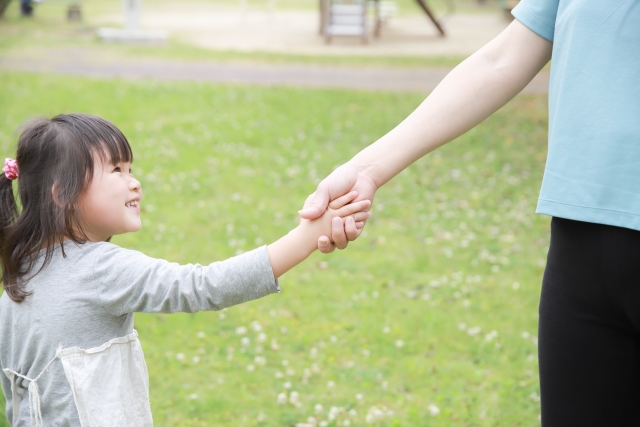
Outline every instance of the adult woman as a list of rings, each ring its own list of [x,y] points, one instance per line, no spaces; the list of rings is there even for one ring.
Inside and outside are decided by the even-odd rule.
[[[636,283],[640,267],[640,132],[640,1],[608,2],[604,0],[524,0],[512,11],[516,19],[504,32],[453,70],[421,105],[397,127],[328,176],[308,200],[300,215],[309,219],[321,214],[328,202],[352,189],[358,190],[361,198],[372,199],[377,189],[414,161],[472,128],[514,97],[553,56],[549,97],[549,152],[537,212],[552,216],[551,242],[540,302],[539,355],[543,427],[565,426],[640,425],[640,308],[640,285]],[[334,222],[332,241],[324,235],[318,242],[322,252],[344,247],[359,234],[352,220]]]

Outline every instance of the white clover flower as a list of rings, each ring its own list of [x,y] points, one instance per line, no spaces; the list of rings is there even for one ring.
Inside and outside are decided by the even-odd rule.
[[[289,395],[289,402],[292,404],[296,404],[299,400],[299,393],[296,391],[291,391]]]
[[[353,417],[357,416],[358,413],[357,412],[355,409],[352,409],[348,411],[348,414]]]
[[[280,329],[281,334],[286,334],[287,332],[287,328],[284,326],[283,325]]]
[[[273,351],[277,351],[280,347],[278,344],[276,339],[272,339],[271,342],[270,347]]]
[[[250,344],[250,338],[248,337],[243,337],[240,342],[243,347],[248,347]]]
[[[197,337],[201,339],[205,337],[205,333],[201,331],[197,333]]]
[[[199,356],[195,356],[192,358],[192,362],[195,364],[196,364],[200,362],[200,358]]]
[[[311,416],[307,418],[307,422],[312,425],[315,425],[317,422],[316,418],[312,416]]]
[[[335,387],[335,383],[334,381],[330,381],[327,383],[327,387],[330,388],[331,388]]]
[[[251,324],[252,329],[256,332],[260,332],[262,329],[262,327],[260,323],[256,321],[252,321]]]
[[[364,357],[369,357],[371,353],[368,349],[364,349],[363,348],[362,353]]]
[[[528,332],[527,331],[523,331],[521,335],[523,339],[529,339],[531,336],[532,335]]]
[[[490,341],[497,337],[498,335],[497,331],[493,330],[485,336],[485,340],[488,341]]]
[[[458,323],[458,329],[462,331],[466,331],[467,327],[467,324],[463,322],[459,322],[461,323]]]
[[[258,334],[257,338],[257,342],[266,342],[267,340],[267,335],[263,332],[262,332]]]
[[[385,389],[388,387],[388,383],[387,381],[383,381],[381,384],[381,386],[384,390]]]
[[[257,421],[259,423],[263,422],[267,420],[267,417],[265,413],[263,412],[261,412],[258,414]]]
[[[350,420],[347,419],[343,421],[342,424],[345,427],[349,427],[351,424]]]
[[[322,421],[319,423],[319,427],[326,427],[328,426],[328,422],[326,421]]]
[[[355,398],[358,400],[362,400],[364,396],[362,395],[364,394],[358,393],[355,396]]]
[[[283,376],[284,376],[282,372],[278,371],[276,371],[274,375],[276,379],[277,378],[283,378]]]
[[[310,349],[310,356],[314,358],[317,357],[318,351],[318,350],[314,347]]]
[[[248,365],[246,369],[247,369],[247,371],[251,372],[255,370],[255,366],[250,364],[251,365]]]
[[[337,337],[333,335],[330,337],[330,341],[333,343],[337,342]]]
[[[179,360],[183,360],[185,359],[185,355],[182,353],[178,353],[177,355],[176,353],[176,358]]]
[[[398,340],[395,342],[395,346],[398,348],[400,348],[404,346],[404,341],[402,340]]]
[[[279,393],[277,396],[277,403],[280,404],[286,404],[287,402],[287,395],[284,393]]]
[[[481,328],[476,326],[477,327],[472,327],[467,329],[467,334],[471,336],[475,336],[479,334],[481,332]]]
[[[390,332],[391,328],[390,330],[390,327],[386,326],[382,329],[382,332],[386,334]]]
[[[283,384],[283,388],[288,389],[290,389],[292,385],[291,382],[286,382]]]
[[[295,370],[289,367],[289,368],[286,369],[286,374],[289,376],[294,376],[295,374]]]
[[[431,416],[434,417],[440,414],[440,410],[436,405],[432,404],[431,404],[427,406]]]
[[[235,331],[237,335],[243,335],[247,333],[247,328],[244,326],[240,326],[242,327],[237,327]]]
[[[194,400],[198,398],[198,395],[194,393],[195,394],[191,394],[187,397],[191,400]]]
[[[254,362],[258,365],[264,366],[266,363],[266,358],[262,356],[257,356],[254,358]]]
[[[289,361],[285,359],[286,360],[282,360],[282,366],[287,366],[289,365]]]
[[[317,415],[318,414],[322,413],[324,408],[323,407],[321,404],[317,404],[313,407]]]
[[[320,372],[320,368],[318,364],[315,363],[311,365],[311,368],[314,373],[318,373]]]

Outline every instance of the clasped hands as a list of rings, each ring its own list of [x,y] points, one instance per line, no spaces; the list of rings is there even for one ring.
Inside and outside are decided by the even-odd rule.
[[[351,165],[346,164],[339,167],[319,184],[315,192],[310,195],[305,202],[303,209],[298,212],[301,218],[311,220],[318,218],[324,214],[327,209],[338,210],[347,204],[362,207],[357,213],[340,218],[340,217],[333,218],[331,224],[331,236],[319,236],[318,241],[318,249],[324,253],[334,252],[335,248],[342,249],[346,248],[349,241],[355,240],[361,233],[367,220],[370,216],[370,208],[378,186],[370,176]],[[363,201],[369,201],[369,203],[358,203]]]

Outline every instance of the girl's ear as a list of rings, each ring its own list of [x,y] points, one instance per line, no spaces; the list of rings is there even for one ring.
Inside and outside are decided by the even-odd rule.
[[[52,198],[55,204],[59,207],[61,207],[62,204],[56,187],[57,181],[52,185],[51,191],[52,195]]]

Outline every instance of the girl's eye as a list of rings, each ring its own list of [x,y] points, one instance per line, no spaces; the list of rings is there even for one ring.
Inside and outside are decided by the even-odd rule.
[[[114,172],[121,172],[121,171],[120,167],[116,167],[113,171]]]

